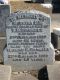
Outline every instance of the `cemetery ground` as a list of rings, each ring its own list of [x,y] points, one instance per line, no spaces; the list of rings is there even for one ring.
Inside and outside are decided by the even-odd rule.
[[[11,10],[12,10],[12,12],[16,12],[16,10],[22,10],[23,9],[24,10],[24,9],[27,9],[30,10],[30,9],[36,9],[36,10],[40,10],[49,14],[49,15],[51,15],[51,18],[52,18],[52,22],[51,22],[51,31],[53,31],[53,28],[55,28],[55,27],[60,27],[60,22],[59,21],[60,20],[60,14],[52,14],[52,9],[50,8],[48,9],[48,8],[44,8],[40,4],[34,4],[34,3],[29,4],[31,3],[19,2],[18,0],[17,2],[13,2],[11,1],[11,7],[12,9]],[[23,72],[20,72],[20,71],[19,72],[12,72],[11,78],[12,77],[11,80],[39,80],[37,78],[38,77],[38,70],[37,71],[33,71],[33,70],[32,71],[26,71],[25,72],[23,71]],[[60,79],[60,75],[59,75],[60,73],[59,73],[59,68],[60,68],[60,54],[56,55],[56,60],[57,62],[54,63],[57,67],[53,66],[53,68],[51,66],[47,68],[50,71],[51,70],[53,71],[54,77],[55,77],[55,75],[59,77],[54,78],[54,80],[56,79],[56,80],[59,80]],[[1,37],[0,37],[0,51],[2,53],[3,52],[3,48],[1,46],[3,46],[4,47],[4,44],[7,42],[5,41],[6,38],[5,36],[6,36],[5,33],[0,33]],[[50,80],[53,80],[52,78],[49,76],[50,77]],[[58,53],[58,50],[56,50],[56,53]],[[54,72],[54,70],[56,70],[57,69],[57,71],[56,72]],[[2,58],[0,59],[1,60],[0,62],[2,61]],[[49,74],[52,76],[51,74],[51,72]],[[57,71],[58,71],[58,74],[57,74]],[[10,80],[10,78],[7,79]],[[1,79],[1,80],[4,80],[4,79]],[[56,74],[54,74],[54,73],[56,73]],[[57,78],[59,78],[57,79]],[[17,5],[18,4],[18,5]],[[59,61],[59,62],[58,62]],[[58,66],[57,65],[58,65]],[[7,67],[6,67],[7,68]],[[54,67],[55,67],[55,68]],[[6,70],[7,71],[7,70]]]

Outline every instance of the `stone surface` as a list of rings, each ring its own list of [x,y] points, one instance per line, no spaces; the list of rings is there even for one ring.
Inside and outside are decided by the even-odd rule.
[[[53,33],[54,33],[56,37],[56,41],[57,45],[56,48],[59,49],[60,49],[60,28],[55,28],[53,29]]]
[[[0,80],[10,80],[11,78],[11,67],[10,66],[0,65]]]
[[[47,69],[49,78],[49,80],[60,80],[60,61],[55,62],[53,65],[47,65]]]
[[[8,53],[7,53],[7,47],[4,49],[3,54],[4,54],[4,64],[7,64],[12,66],[12,71],[18,71],[19,72],[20,71],[28,70],[29,71],[29,70],[33,70],[34,71],[34,70],[37,70],[40,69],[46,65],[46,62],[42,63],[39,62],[40,66],[39,67],[37,66],[38,65],[38,63],[34,63],[34,65],[32,64],[30,66],[29,65],[26,66],[23,61],[22,64],[24,65],[23,67],[20,65],[21,63],[20,64],[18,63],[18,66],[16,62],[15,63],[14,62],[12,63],[12,61],[10,61],[10,62],[8,61]],[[52,47],[52,45],[50,46],[50,50],[51,50],[48,59],[50,59],[50,61],[49,60],[47,62],[48,64],[51,63],[55,61],[55,53],[54,53],[54,48]],[[37,64],[36,66],[35,64]],[[31,74],[33,74],[32,72]],[[33,67],[33,66],[35,66]],[[9,63],[8,63],[9,62]],[[36,67],[36,68],[35,68]]]
[[[6,43],[6,39],[2,37],[0,37],[0,62],[3,62],[3,51]]]
[[[8,48],[7,52],[4,53],[4,57],[7,57],[5,58],[4,58],[4,62],[5,64],[9,64],[12,65],[13,70],[29,70],[33,69],[31,70],[35,69],[33,70],[39,69],[43,66],[47,64],[53,63],[54,61],[54,48],[53,50],[50,44],[51,40],[50,25],[50,16],[46,14],[35,10],[30,10],[32,11],[21,11],[11,14],[8,18],[6,22],[6,26],[7,42],[7,50]]]
[[[33,9],[41,11],[46,13],[50,15],[51,17],[51,21],[52,19],[51,24],[51,30],[52,32],[53,28],[58,27],[60,26],[60,14],[52,14],[52,8],[47,8],[42,6],[41,4],[37,3],[27,3],[23,1],[17,0],[19,1],[15,0],[10,2],[11,6],[11,10],[12,12],[16,12],[18,10],[29,10]],[[53,0],[48,0],[50,1],[51,1]],[[17,4],[18,4],[18,5],[17,6]],[[47,1],[47,0],[46,0],[46,1]]]
[[[5,23],[7,17],[10,13],[10,6],[8,5],[3,5],[5,4],[1,5],[0,3],[0,37],[1,35],[5,36],[5,30],[6,32]]]

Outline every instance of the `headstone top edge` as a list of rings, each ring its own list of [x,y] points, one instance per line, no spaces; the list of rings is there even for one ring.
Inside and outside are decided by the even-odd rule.
[[[0,4],[0,7],[4,7],[4,6],[10,9],[10,14],[11,12],[11,5],[9,4]]]
[[[33,11],[37,14],[42,14],[48,17],[50,17],[50,15],[41,11],[35,10],[30,10],[32,13]]]
[[[33,10],[23,10],[17,11],[13,13],[10,14],[10,15],[18,13],[28,13],[37,14],[41,14],[49,18],[51,18],[50,15],[41,11],[36,10],[32,9]]]
[[[10,4],[0,4],[0,6],[10,6]]]

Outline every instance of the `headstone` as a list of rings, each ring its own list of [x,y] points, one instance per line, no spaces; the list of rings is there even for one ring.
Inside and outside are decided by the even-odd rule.
[[[10,80],[11,78],[11,66],[0,65],[0,80]]]
[[[5,24],[6,18],[9,16],[10,12],[10,6],[8,5],[0,4],[0,36],[5,36],[5,30],[6,32]]]
[[[0,3],[3,4],[8,4],[9,0],[0,0]]]
[[[0,0],[0,4],[4,4],[5,3],[1,0]]]
[[[57,45],[56,43],[56,48],[59,49],[60,49],[60,28],[55,28],[54,27],[53,32],[55,34],[56,40],[55,38]]]
[[[10,6],[9,5],[1,4],[0,5],[0,62],[3,62],[3,50],[6,43],[6,25],[5,27],[6,22],[6,18],[9,16],[10,12]],[[3,0],[0,0],[1,1],[3,2]],[[5,1],[6,1],[7,0],[5,0]]]
[[[38,11],[32,10],[30,11],[21,11],[14,13],[13,13],[7,18],[6,25],[7,42],[7,52],[4,53],[4,63],[6,64],[10,64],[12,66],[13,70],[35,70],[39,69],[43,66],[47,64],[50,64],[54,62],[54,50],[51,46],[50,44],[51,40],[50,25],[50,20],[51,22],[50,16],[44,13]]]

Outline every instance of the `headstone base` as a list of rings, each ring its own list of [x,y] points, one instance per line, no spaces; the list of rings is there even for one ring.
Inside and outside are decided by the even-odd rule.
[[[10,66],[0,65],[0,80],[10,80],[11,78],[11,67]]]
[[[34,61],[34,65],[33,62],[30,63],[30,65],[28,65],[29,62],[27,62],[25,63],[24,61],[23,62],[17,63],[17,62],[14,63],[14,62],[8,61],[8,53],[7,53],[7,48],[5,48],[5,50],[4,50],[3,54],[4,54],[4,63],[5,65],[11,65],[12,68],[12,71],[18,71],[19,72],[19,71],[26,71],[26,70],[37,70],[40,69],[46,65],[48,64],[53,64],[55,62],[55,52],[54,52],[54,49],[52,45],[50,45],[50,52],[49,52],[48,58],[46,59],[46,61],[43,62],[36,62]],[[40,65],[38,65],[39,63]],[[20,64],[22,64],[20,65]],[[25,65],[26,64],[26,65]]]

